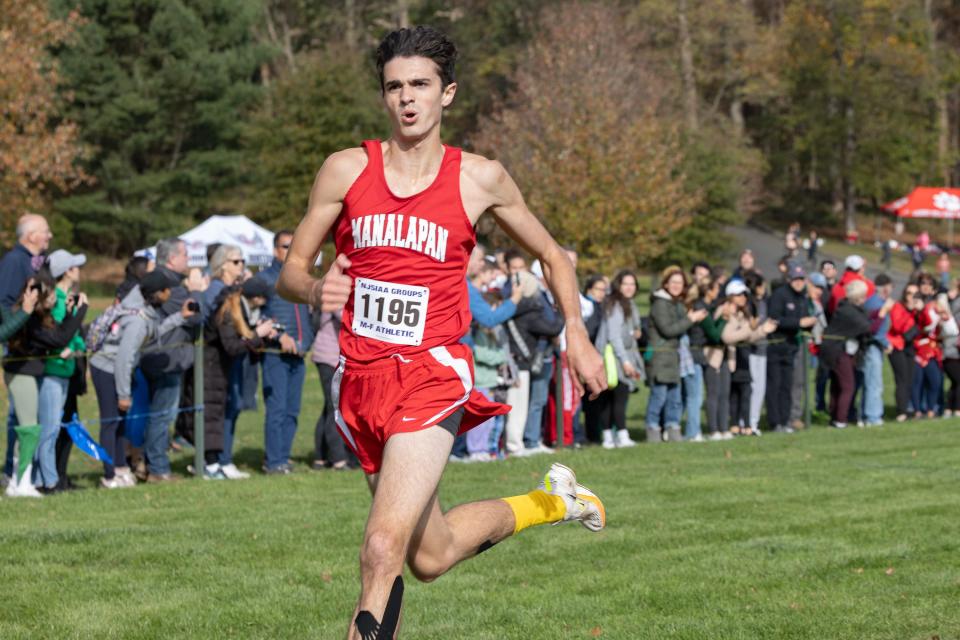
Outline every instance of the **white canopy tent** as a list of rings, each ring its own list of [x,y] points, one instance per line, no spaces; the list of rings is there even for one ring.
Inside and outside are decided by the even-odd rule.
[[[206,248],[213,243],[230,244],[240,247],[248,265],[261,266],[269,265],[273,258],[273,244],[274,234],[255,223],[245,216],[240,215],[228,216],[214,215],[196,227],[178,236],[187,244],[190,266],[202,267],[207,265]],[[155,247],[138,251],[138,255],[156,256]]]

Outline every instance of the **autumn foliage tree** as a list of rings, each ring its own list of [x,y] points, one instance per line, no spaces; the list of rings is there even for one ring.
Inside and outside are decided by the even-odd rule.
[[[45,0],[0,0],[0,132],[0,228],[8,234],[18,217],[27,210],[42,210],[48,205],[51,188],[63,191],[86,179],[74,162],[84,153],[77,141],[77,129],[74,123],[61,119],[60,112],[65,96],[56,92],[59,79],[58,66],[49,51],[70,37],[76,20],[73,15],[63,20],[51,19]]]
[[[529,207],[561,242],[573,244],[579,251],[585,268],[609,270],[616,267],[649,265],[662,255],[667,236],[689,224],[702,196],[689,186],[681,168],[683,160],[679,126],[658,114],[661,96],[658,82],[638,59],[631,34],[624,31],[619,10],[611,5],[574,3],[545,9],[540,24],[517,73],[515,90],[495,114],[481,121],[474,146],[503,162],[523,190]]]

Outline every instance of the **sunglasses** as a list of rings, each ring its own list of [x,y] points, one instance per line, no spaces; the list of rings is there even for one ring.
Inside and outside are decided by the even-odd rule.
[[[229,261],[235,265],[238,264],[245,264],[245,259],[233,259]]]

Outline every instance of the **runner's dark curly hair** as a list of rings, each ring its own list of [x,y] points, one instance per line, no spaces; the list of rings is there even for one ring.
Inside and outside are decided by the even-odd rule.
[[[437,66],[442,85],[442,89],[455,81],[454,68],[458,53],[455,45],[440,30],[427,26],[414,26],[416,27],[398,29],[386,35],[376,50],[376,63],[382,91],[384,90],[384,81],[383,70],[387,62],[396,57],[423,57],[431,59]]]

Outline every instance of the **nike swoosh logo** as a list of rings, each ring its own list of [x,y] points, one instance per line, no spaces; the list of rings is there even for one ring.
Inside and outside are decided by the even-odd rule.
[[[418,418],[413,417],[415,418],[402,417],[401,420],[403,422],[409,422],[416,421]]]

